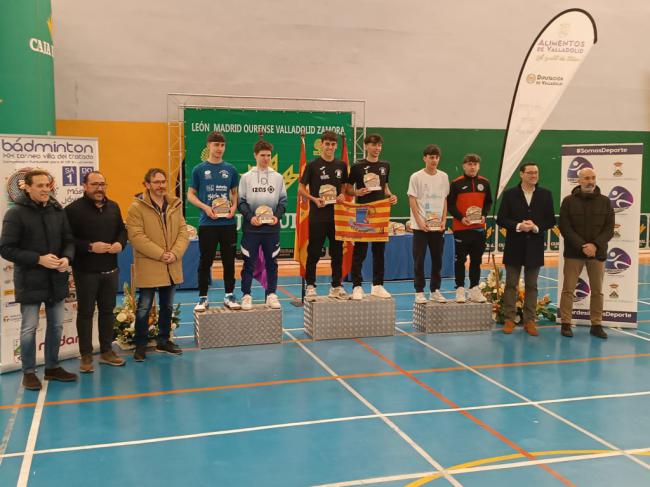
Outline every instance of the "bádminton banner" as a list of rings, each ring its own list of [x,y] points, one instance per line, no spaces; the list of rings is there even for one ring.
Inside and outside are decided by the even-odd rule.
[[[604,301],[603,316],[603,324],[610,326],[637,328],[639,259],[640,215],[643,144],[603,144],[599,145],[562,145],[562,167],[561,198],[565,198],[578,183],[578,170],[591,167],[596,173],[596,183],[602,194],[609,197],[615,216],[614,237],[609,241],[603,286]],[[583,270],[574,292],[573,320],[577,324],[590,324],[589,315],[589,303],[591,292],[586,270]],[[564,240],[560,238],[560,253],[558,269],[558,297],[561,293],[563,278],[563,262]]]
[[[64,206],[83,196],[82,180],[85,173],[98,169],[98,139],[60,137],[0,135],[0,177],[2,181],[2,195],[0,199],[0,214],[4,215],[13,204],[14,198],[21,192],[20,182],[29,169],[44,169],[52,175],[54,180],[53,196]],[[0,373],[20,368],[20,332],[21,320],[20,305],[14,301],[13,263],[0,258],[0,307],[1,311],[0,338]],[[69,278],[70,296],[65,301],[65,310],[60,352],[60,359],[78,356],[79,352],[76,325],[77,302],[73,279]],[[44,359],[45,311],[41,308],[39,325],[36,336],[37,363],[42,364]],[[97,328],[93,327],[93,345],[98,348]]]
[[[326,130],[331,130],[339,134],[345,133],[349,141],[353,139],[352,113],[348,112],[318,112],[298,111],[219,109],[207,108],[195,109],[186,108],[184,112],[185,162],[184,178],[186,190],[194,167],[207,158],[206,139],[208,133],[215,130],[223,133],[226,139],[226,148],[223,159],[235,166],[241,175],[255,165],[253,154],[253,146],[259,139],[259,132],[263,132],[263,138],[274,145],[271,166],[283,175],[288,197],[286,213],[281,222],[280,244],[283,251],[282,256],[293,256],[285,249],[293,249],[296,224],[296,204],[299,170],[301,134],[305,132],[306,157],[308,161],[320,155],[320,134]],[[198,226],[199,209],[186,202],[186,218],[189,224]],[[237,213],[237,228],[241,229],[241,215]]]
[[[375,202],[366,204],[357,204],[344,202],[335,204],[335,222],[336,240],[358,242],[385,242],[389,240],[388,229],[390,221],[390,206],[389,198]]]

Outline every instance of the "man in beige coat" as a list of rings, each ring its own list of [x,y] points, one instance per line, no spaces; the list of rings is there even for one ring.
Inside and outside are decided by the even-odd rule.
[[[135,348],[134,361],[145,361],[148,336],[148,320],[156,289],[159,296],[159,315],[156,351],[180,356],[182,350],[170,340],[171,322],[175,289],[177,285],[183,282],[182,257],[188,245],[188,234],[185,220],[182,213],[182,203],[180,199],[167,194],[167,178],[164,169],[152,168],[145,174],[144,181],[145,191],[137,196],[128,211],[126,225],[129,239],[134,250],[135,274],[135,286],[139,289],[135,326]]]

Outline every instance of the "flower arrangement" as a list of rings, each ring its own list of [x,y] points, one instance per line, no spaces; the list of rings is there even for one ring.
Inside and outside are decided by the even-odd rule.
[[[126,282],[123,289],[124,296],[122,304],[115,307],[114,312],[114,321],[113,326],[115,339],[117,343],[121,348],[126,349],[134,348],[136,302],[134,294]],[[148,322],[148,338],[150,341],[156,338],[158,331],[158,326],[159,312],[157,307],[154,303],[150,312]],[[172,339],[175,329],[180,325],[180,304],[177,304],[173,310],[170,337]]]
[[[503,292],[504,288],[503,279],[503,270],[499,268],[490,271],[485,281],[480,283],[479,287],[488,301],[492,303],[493,307],[492,315],[494,320],[498,323],[504,323],[505,319],[503,299]],[[556,318],[555,310],[550,306],[550,296],[547,294],[538,299],[536,309],[536,317],[540,316],[550,321],[555,322]],[[516,313],[515,322],[519,324],[523,320],[524,286],[523,279],[520,279],[516,303]]]

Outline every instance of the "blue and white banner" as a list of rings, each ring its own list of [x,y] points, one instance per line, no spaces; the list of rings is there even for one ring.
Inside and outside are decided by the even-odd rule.
[[[22,135],[0,135],[0,177],[2,192],[0,196],[0,215],[4,215],[20,192],[25,172],[34,169],[42,169],[48,171],[53,177],[53,196],[64,206],[77,199],[83,195],[82,180],[85,173],[99,168],[98,144],[97,139]],[[20,349],[20,332],[21,320],[20,305],[14,301],[13,263],[0,258],[0,312],[1,316],[0,333],[0,373],[21,368]],[[79,355],[76,321],[77,304],[74,283],[70,277],[70,295],[65,302],[65,311],[60,353],[60,358],[67,358]],[[37,363],[42,364],[44,360],[45,313],[42,307],[40,314],[40,321],[36,337]],[[93,327],[93,345],[98,346],[96,327]]]
[[[562,145],[562,165],[561,198],[567,196],[578,183],[578,171],[583,168],[593,168],[596,174],[596,183],[602,194],[608,196],[615,213],[615,225],[613,239],[609,242],[603,286],[604,300],[603,325],[631,328],[637,328],[640,219],[643,144],[597,144],[595,145]],[[589,315],[590,288],[586,270],[583,270],[574,293],[573,319],[576,324],[590,324]],[[558,282],[558,297],[560,296],[563,279],[563,256],[564,242],[561,238],[560,247]]]

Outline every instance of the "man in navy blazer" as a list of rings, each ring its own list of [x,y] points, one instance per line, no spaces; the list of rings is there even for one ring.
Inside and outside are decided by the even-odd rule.
[[[525,298],[523,308],[523,321],[526,332],[533,336],[539,335],[536,327],[537,283],[539,270],[544,264],[544,242],[547,230],[555,225],[554,207],[551,192],[537,185],[539,178],[539,170],[535,162],[526,162],[520,166],[520,184],[504,192],[496,223],[507,231],[503,259],[506,270],[506,281],[504,295],[504,306],[505,324],[502,332],[509,334],[513,332],[515,326],[517,289],[522,266],[524,270]]]

